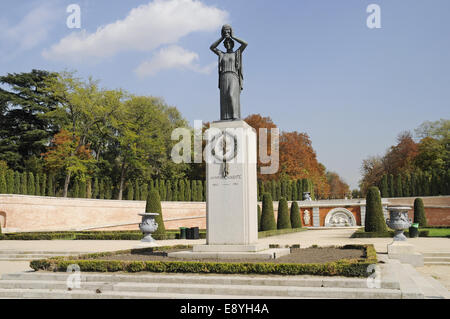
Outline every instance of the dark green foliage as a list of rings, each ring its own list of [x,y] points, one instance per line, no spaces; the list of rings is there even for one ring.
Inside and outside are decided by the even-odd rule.
[[[92,193],[92,198],[94,199],[98,199],[99,197],[99,182],[97,176],[94,180],[93,188]]]
[[[75,179],[74,183],[73,181],[72,192],[71,197],[75,198],[79,198],[79,195],[80,187],[78,179]]]
[[[159,190],[160,200],[165,201],[166,199],[166,195],[167,191],[166,187],[165,182],[164,180],[159,180]]]
[[[271,195],[269,193],[265,193],[263,196],[262,206],[261,223],[261,229],[262,231],[273,230],[277,229],[275,218],[274,216],[273,203]]]
[[[0,170],[0,194],[6,194],[7,192],[7,184],[5,176],[5,172]]]
[[[302,226],[302,224],[300,216],[300,212],[298,204],[296,201],[293,201],[291,205],[290,211],[290,215],[291,227],[294,228],[301,228]]]
[[[185,195],[186,197],[185,191],[186,193],[185,186],[185,181],[182,179],[181,179],[177,182],[179,183],[178,190],[179,191],[178,196],[178,200],[181,201],[185,201]]]
[[[28,172],[27,187],[27,194],[30,195],[35,195],[35,182],[34,175],[31,171],[29,174]]]
[[[389,174],[388,179],[388,191],[389,197],[395,197],[395,193],[394,188],[395,188],[394,177],[392,174]]]
[[[203,184],[201,180],[198,180],[197,183],[197,188],[198,186],[197,192],[198,190],[198,196],[197,201],[203,201]]]
[[[112,191],[113,189],[111,180],[108,178],[106,178],[105,181],[105,199],[109,199],[108,200],[112,199]]]
[[[14,174],[14,194],[21,194],[21,175],[17,170]]]
[[[422,227],[426,227],[427,225],[427,221],[426,217],[425,212],[423,201],[421,198],[416,198],[414,202],[414,223],[419,223],[419,226]]]
[[[48,195],[47,192],[47,174],[44,173],[42,176],[41,181],[41,192],[42,196],[46,196]]]
[[[292,193],[291,200],[294,201],[298,200],[298,194],[297,185],[297,181],[295,180],[293,181],[292,182]]]
[[[300,180],[297,180],[297,200],[303,200],[303,184],[302,179],[298,179]]]
[[[40,196],[41,196],[41,192],[40,175],[38,174],[36,174],[35,181],[35,195]]]
[[[27,185],[27,175],[29,175],[25,172],[24,171],[21,175],[21,182],[20,193],[18,194],[26,195],[28,194]]]
[[[179,199],[179,192],[178,181],[176,180],[175,179],[172,183],[172,187],[173,191],[172,200],[174,201],[178,201]]]
[[[53,175],[49,174],[48,176],[47,191],[47,196],[53,196],[51,197],[55,196],[54,188],[53,183]]]
[[[293,228],[291,226],[291,225],[289,212],[287,200],[286,200],[283,196],[278,203],[278,212],[277,225],[277,229]]]
[[[278,201],[281,197],[282,196],[281,193],[281,181],[279,180],[277,181],[276,182],[276,198],[274,200]]]
[[[258,204],[257,207],[257,219],[258,227],[258,231],[261,231],[261,208]]]
[[[172,196],[173,198],[173,193],[172,184],[171,180],[167,180],[166,185],[166,196],[165,200],[167,201],[171,201],[173,200]]]
[[[396,177],[395,181],[395,185],[394,192],[395,197],[403,197],[403,190],[402,179],[402,175],[400,174],[399,173]]]
[[[101,179],[99,185],[99,197],[97,198],[101,199],[105,199],[105,183],[104,179]]]
[[[80,180],[79,185],[79,194],[78,192],[79,198],[86,198],[86,180],[82,179],[84,180]]]
[[[365,232],[386,232],[387,228],[383,214],[380,193],[378,188],[372,185],[368,190],[366,198],[366,204],[365,227]]]
[[[15,181],[14,178],[14,171],[10,170],[8,170],[6,174],[6,178],[7,192],[9,194],[14,194]]]
[[[388,186],[388,178],[386,174],[382,176],[380,188],[381,193],[381,197],[383,198],[387,198],[389,197]]]
[[[300,181],[302,181],[302,192],[303,190],[302,196],[302,200],[305,200],[305,198],[303,194],[304,192],[308,192],[310,191],[309,188],[309,183],[307,179],[305,178],[304,178]]]
[[[140,200],[141,191],[140,188],[140,184],[138,180],[135,180],[134,192],[134,196],[133,199],[136,200]]]
[[[189,180],[185,180],[185,201],[191,201],[192,195],[191,188],[191,184]]]
[[[163,220],[161,204],[160,196],[158,191],[154,189],[149,192],[146,203],[146,210],[144,211],[151,213],[157,213],[160,215],[155,216],[155,221],[156,221],[158,225],[158,229],[151,235],[155,238],[153,235],[160,236],[162,236],[166,234],[165,227]]]
[[[134,196],[134,191],[133,186],[131,182],[132,181],[129,181],[126,186],[126,200],[133,200]]]
[[[411,195],[411,189],[410,176],[409,174],[405,174],[404,176],[403,185],[403,196],[406,197],[410,197]]]
[[[148,184],[144,183],[140,188],[140,195],[139,200],[146,200],[146,199],[148,195]]]

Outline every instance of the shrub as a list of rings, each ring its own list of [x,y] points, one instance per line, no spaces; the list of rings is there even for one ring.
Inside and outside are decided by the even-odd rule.
[[[289,213],[287,200],[283,197],[284,198],[281,198],[278,204],[278,212],[277,225],[277,229],[282,229],[291,228],[291,225]]]
[[[426,227],[427,225],[427,221],[426,217],[425,212],[423,201],[421,198],[416,198],[414,202],[414,223],[419,223],[419,226],[422,227]]]
[[[368,189],[368,192],[366,198],[366,204],[365,227],[365,232],[387,232],[387,227],[384,219],[379,189],[375,186],[373,186]]]
[[[166,232],[163,220],[161,204],[159,193],[156,189],[152,189],[149,193],[147,198],[146,207],[146,212],[156,213],[160,214],[154,217],[158,225],[158,229],[152,234],[156,235],[153,237],[156,238],[155,236],[161,235],[165,235]]]
[[[258,218],[257,223],[258,231],[261,231],[261,209],[259,205],[257,205],[257,212],[258,216],[257,216]]]
[[[273,203],[271,195],[269,193],[265,193],[263,196],[262,206],[261,223],[261,230],[263,231],[270,230],[274,230],[277,228],[276,225],[273,208]]]
[[[300,217],[300,213],[298,204],[295,200],[291,205],[290,214],[291,227],[294,228],[300,228],[302,227],[302,223]]]
[[[5,175],[3,171],[0,171],[0,194],[6,194],[7,192],[7,185]]]

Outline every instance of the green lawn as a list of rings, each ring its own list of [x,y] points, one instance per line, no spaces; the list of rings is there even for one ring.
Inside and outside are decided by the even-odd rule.
[[[420,230],[425,230],[429,231],[428,237],[450,237],[450,228],[420,228]]]

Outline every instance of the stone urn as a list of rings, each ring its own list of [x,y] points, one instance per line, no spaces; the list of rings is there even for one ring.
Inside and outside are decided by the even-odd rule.
[[[312,201],[311,197],[310,192],[303,192],[304,201]]]
[[[155,242],[155,239],[150,235],[158,229],[158,225],[154,217],[160,214],[156,213],[150,213],[144,212],[146,213],[141,213],[138,215],[142,216],[142,221],[139,225],[140,230],[143,232],[144,236],[141,242]]]
[[[411,226],[412,222],[408,215],[408,211],[412,207],[404,206],[389,206],[388,208],[389,214],[389,218],[386,219],[387,226],[395,231],[394,241],[406,241],[407,239],[403,232],[403,231]]]

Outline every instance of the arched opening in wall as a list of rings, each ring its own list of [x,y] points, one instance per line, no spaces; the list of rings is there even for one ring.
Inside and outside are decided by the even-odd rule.
[[[340,208],[335,208],[328,212],[328,213],[325,219],[325,227],[348,227],[357,226],[355,217],[353,215],[350,211],[344,208],[338,207]]]
[[[6,212],[2,211],[0,211],[0,225],[2,228],[6,228]]]

